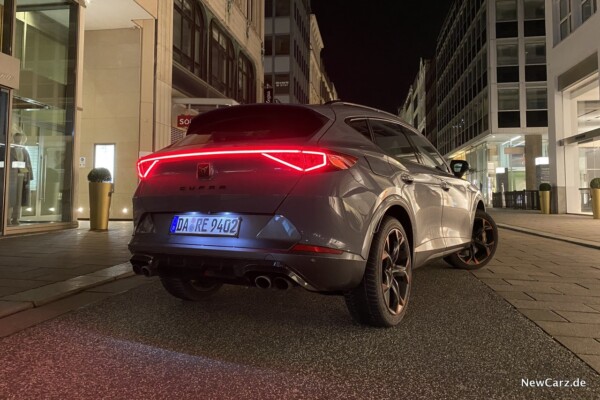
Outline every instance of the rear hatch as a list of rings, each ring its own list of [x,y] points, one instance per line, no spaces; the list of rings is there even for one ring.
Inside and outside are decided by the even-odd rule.
[[[265,214],[273,214],[301,177],[304,171],[319,165],[325,159],[319,152],[311,151],[312,139],[330,123],[329,118],[306,107],[286,105],[246,105],[217,110],[195,117],[185,138],[171,146],[138,161],[138,170],[141,181],[135,196],[137,204],[147,212],[185,212],[218,213],[223,212]]]

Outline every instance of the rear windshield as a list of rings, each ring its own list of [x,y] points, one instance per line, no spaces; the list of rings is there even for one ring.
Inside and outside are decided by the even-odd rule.
[[[215,110],[198,116],[193,119],[188,129],[187,136],[177,144],[181,145],[207,143],[234,142],[253,142],[289,139],[308,139],[325,125],[328,119],[324,116],[308,108],[288,105],[244,105]]]

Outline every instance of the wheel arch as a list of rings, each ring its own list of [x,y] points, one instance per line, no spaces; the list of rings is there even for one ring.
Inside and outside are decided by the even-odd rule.
[[[410,213],[410,207],[400,199],[395,199],[382,202],[375,214],[367,233],[365,241],[363,245],[362,256],[366,259],[368,256],[375,233],[378,231],[382,221],[385,216],[390,216],[398,220],[402,225],[408,237],[412,256],[414,256],[414,239],[415,235],[414,230],[416,228]]]

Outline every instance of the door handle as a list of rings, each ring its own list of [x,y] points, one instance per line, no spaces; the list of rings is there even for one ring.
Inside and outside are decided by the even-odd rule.
[[[443,190],[445,191],[449,191],[450,189],[450,187],[446,181],[441,181],[440,185]]]
[[[412,184],[414,181],[414,177],[411,175],[406,173],[402,173],[401,176],[402,181],[403,181],[407,184]]]

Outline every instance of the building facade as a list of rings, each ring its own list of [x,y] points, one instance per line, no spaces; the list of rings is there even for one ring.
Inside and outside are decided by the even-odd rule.
[[[427,103],[426,78],[431,65],[430,61],[421,58],[419,62],[419,67],[418,72],[413,83],[410,87],[406,98],[401,109],[399,111],[399,116],[407,122],[412,125],[420,132],[425,135],[427,118]]]
[[[426,111],[425,120],[425,135],[430,142],[437,148],[437,83],[435,58],[428,60],[428,68],[426,69],[425,82],[425,113]]]
[[[548,181],[548,127],[545,9],[545,0],[468,0],[454,2],[443,26],[438,41],[436,54],[438,122],[437,145],[441,152],[450,158],[466,159],[471,165],[470,180],[481,189],[488,204],[492,204],[493,194],[513,191],[536,190],[541,182]]]
[[[310,90],[309,86],[310,64],[310,39],[311,33],[310,10],[310,4],[308,0],[265,0],[264,75],[265,86],[273,89],[274,102],[304,104],[309,103]]]
[[[264,4],[263,0],[67,0],[1,0],[0,7],[0,186],[1,235],[60,229],[77,226],[77,219],[89,216],[87,174],[91,168],[102,166],[112,170],[114,190],[112,197],[111,219],[131,219],[131,198],[137,184],[136,161],[140,156],[167,146],[184,133],[178,126],[178,115],[201,111],[198,102],[205,107],[262,101],[263,74],[261,52],[263,38]]]
[[[337,99],[337,94],[334,85],[328,78],[321,54],[324,47],[323,39],[322,39],[317,20],[315,14],[310,14],[310,60],[309,83],[309,104],[322,104]]]
[[[598,67],[600,63],[600,17],[597,0],[561,0],[546,2],[546,20],[548,57],[548,109],[550,114],[549,127],[549,140],[552,145],[549,150],[551,182],[554,188],[553,195],[553,207],[555,212],[591,214],[589,183],[594,178],[600,177],[600,80]]]

